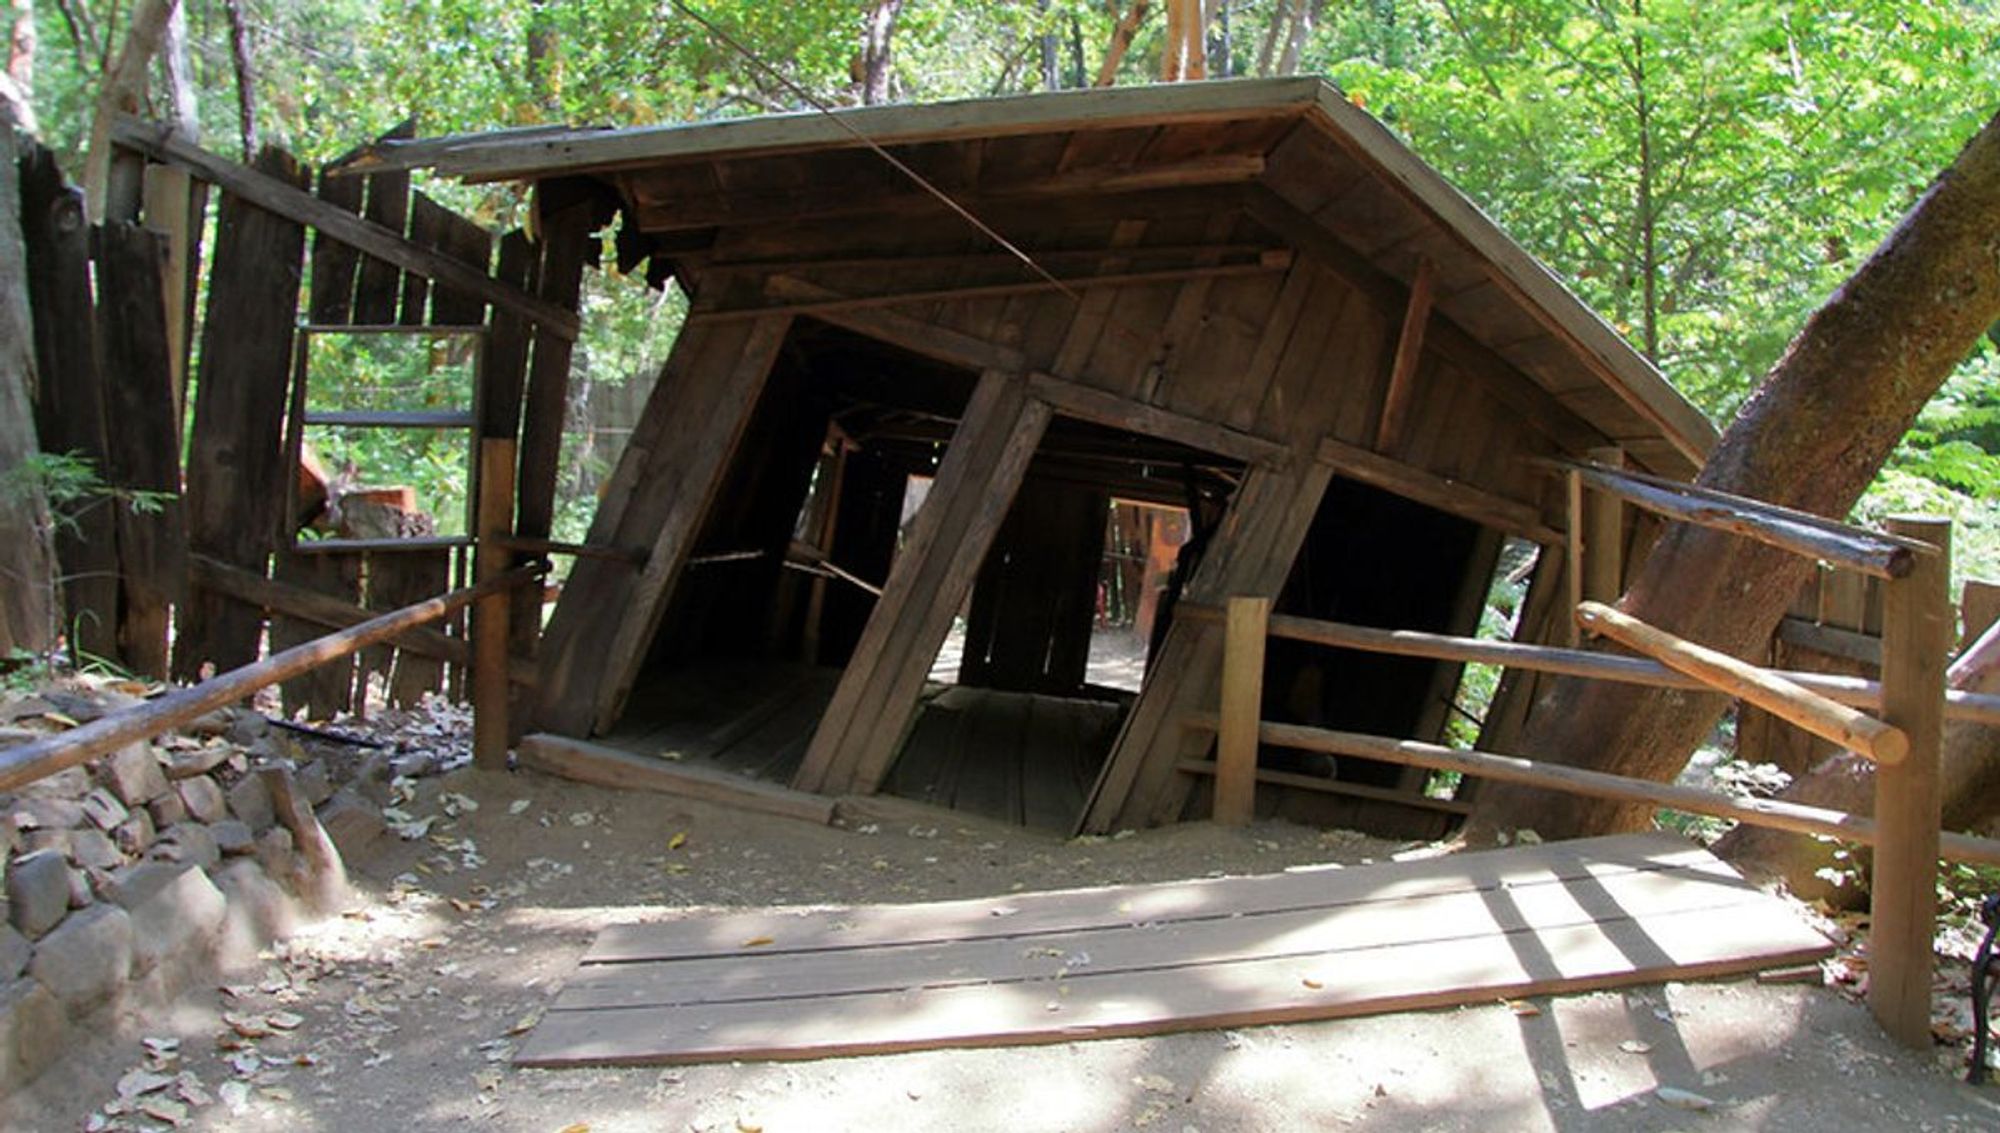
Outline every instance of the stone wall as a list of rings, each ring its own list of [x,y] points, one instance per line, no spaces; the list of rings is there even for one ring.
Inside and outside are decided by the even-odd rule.
[[[0,796],[0,859],[5,859],[4,905],[0,905],[0,1098],[31,1081],[60,1056],[71,1033],[99,1033],[136,1009],[165,1002],[198,977],[251,958],[264,943],[288,932],[303,911],[297,894],[316,892],[308,866],[272,801],[272,778],[325,818],[325,828],[344,853],[356,853],[383,830],[376,806],[363,795],[372,778],[386,788],[387,772],[314,757],[256,713],[215,713],[194,725]],[[127,700],[112,692],[77,697],[47,691],[31,697],[0,698],[0,749],[115,708]],[[356,784],[337,791],[336,780]]]

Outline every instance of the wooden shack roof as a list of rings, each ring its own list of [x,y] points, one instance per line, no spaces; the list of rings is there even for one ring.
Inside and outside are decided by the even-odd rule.
[[[1092,196],[1137,198],[1144,193],[1230,193],[1282,241],[1337,266],[1409,287],[1426,260],[1432,265],[1436,312],[1527,378],[1597,434],[1655,472],[1686,477],[1698,467],[1717,438],[1713,425],[1591,308],[1372,116],[1320,78],[1286,78],[1129,87],[621,129],[539,128],[381,144],[350,163],[358,169],[419,168],[478,182],[588,176],[616,188],[630,224],[699,262],[706,234],[811,220],[943,207],[873,148],[880,147],[979,216]]]

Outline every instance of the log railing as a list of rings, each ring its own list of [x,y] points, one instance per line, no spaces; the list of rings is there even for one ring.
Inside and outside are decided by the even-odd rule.
[[[534,564],[499,573],[477,584],[394,610],[340,631],[309,641],[188,687],[108,715],[72,730],[0,751],[0,791],[11,790],[151,737],[245,698],[266,686],[296,677],[365,648],[391,640],[487,597],[538,581],[545,568]],[[505,688],[506,673],[504,653],[486,679]],[[477,710],[505,712],[504,695],[493,705],[481,705]],[[498,724],[504,734],[504,715]]]
[[[1879,682],[1764,669],[1673,636],[1590,598],[1610,599],[1603,578],[1577,604],[1577,625],[1648,655],[1643,659],[1524,644],[1377,629],[1272,615],[1268,599],[1232,597],[1224,610],[1183,607],[1181,613],[1226,619],[1219,714],[1192,716],[1187,724],[1217,732],[1213,817],[1220,822],[1245,822],[1253,812],[1260,743],[1447,771],[1831,837],[1874,847],[1869,1003],[1883,1028],[1907,1046],[1928,1047],[1937,859],[2000,864],[2000,841],[1940,833],[1939,758],[1943,723],[1947,716],[2000,723],[2000,697],[1946,693],[1944,668],[1953,616],[1948,590],[1949,523],[1922,519],[1895,520],[1887,535],[1599,464],[1562,466],[1575,486],[1585,484],[1675,520],[1721,529],[1885,579],[1882,678]],[[1723,794],[1501,754],[1261,720],[1264,642],[1272,635],[1362,651],[1499,665],[1649,686],[1706,689],[1736,697],[1875,760],[1876,801],[1873,818],[1775,800],[1739,800]],[[1572,491],[1572,530],[1589,523],[1599,547],[1617,546],[1623,522],[1615,512],[1578,507],[1580,492]],[[1572,556],[1591,543],[1588,537],[1569,541]],[[1572,560],[1571,576],[1585,574]]]

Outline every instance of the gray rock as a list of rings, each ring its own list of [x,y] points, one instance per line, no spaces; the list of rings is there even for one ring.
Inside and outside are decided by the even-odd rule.
[[[245,955],[252,955],[267,942],[289,935],[298,928],[301,911],[296,901],[268,876],[255,861],[237,859],[214,874],[214,883],[227,898],[228,912],[225,931],[238,951]]]
[[[118,992],[131,970],[133,953],[133,927],[128,913],[117,905],[99,904],[72,915],[40,943],[29,966],[30,973],[55,994],[71,1017],[78,1017],[107,1002]]]
[[[96,829],[87,828],[70,832],[68,854],[77,867],[85,869],[112,869],[124,863],[125,857],[108,835]]]
[[[130,912],[133,932],[132,964],[134,972],[146,973],[167,959],[206,952],[223,922],[227,907],[226,897],[200,868],[183,869]]]
[[[197,775],[177,782],[177,791],[189,816],[204,823],[213,823],[227,816],[227,801],[221,789],[212,778],[205,775]]]
[[[225,734],[231,725],[233,717],[228,710],[218,709],[196,718],[180,726],[178,730],[185,735],[207,738],[219,737]]]
[[[209,744],[193,750],[180,750],[169,753],[164,772],[170,780],[182,780],[204,775],[227,762],[239,753],[238,749],[226,744]]]
[[[11,980],[25,970],[33,952],[33,947],[26,938],[9,925],[0,925],[0,980]]]
[[[90,875],[84,871],[72,870],[69,880],[68,904],[71,910],[83,909],[94,902],[93,884]]]
[[[260,714],[246,712],[238,715],[229,725],[225,735],[227,742],[239,747],[249,747],[268,733],[272,727],[269,721]]]
[[[68,829],[81,825],[85,821],[83,806],[74,799],[49,796],[26,796],[14,801],[11,813],[17,828],[24,831],[59,829]]]
[[[273,804],[267,787],[259,775],[252,774],[246,776],[227,791],[229,810],[252,829],[260,831],[271,825],[274,820]]]
[[[298,769],[294,774],[295,789],[310,807],[318,807],[329,800],[336,792],[322,761],[314,761]]]
[[[20,848],[20,833],[10,811],[0,810],[0,860],[10,857]]]
[[[362,796],[378,806],[388,806],[393,796],[394,767],[388,755],[378,752],[369,756],[362,765],[352,785]]]
[[[301,867],[290,830],[275,825],[259,834],[256,840],[255,855],[267,875],[290,888],[296,889],[301,878]]]
[[[167,829],[155,845],[153,853],[158,856],[168,856],[162,851],[171,851],[174,859],[207,869],[219,864],[221,851],[214,833],[206,826],[193,822],[180,822]]]
[[[143,903],[189,867],[179,863],[159,861],[146,861],[125,866],[107,873],[99,887],[99,895],[106,901],[130,910]]]
[[[147,811],[156,830],[164,830],[186,820],[189,816],[184,802],[177,791],[172,790],[147,803]]]
[[[222,854],[230,856],[248,855],[256,850],[256,838],[246,823],[235,819],[227,819],[210,825],[209,830],[217,847]]]
[[[39,694],[58,711],[80,723],[87,723],[114,712],[143,703],[141,698],[109,689],[101,689],[88,692],[75,692],[57,689],[48,689]]]
[[[130,817],[111,832],[114,841],[125,854],[134,857],[141,855],[151,846],[157,835],[149,813],[142,808],[131,813]]]
[[[318,818],[344,860],[355,860],[386,832],[386,824],[376,806],[353,790],[343,790],[336,793],[328,803],[318,811]]]
[[[85,795],[81,801],[83,814],[90,824],[102,831],[111,831],[130,816],[126,806],[109,790],[100,786]]]
[[[9,1096],[54,1064],[70,1045],[68,1027],[60,1003],[49,989],[35,979],[23,978],[0,985],[0,1097]]]
[[[90,774],[81,766],[73,766],[54,773],[20,788],[20,794],[24,797],[55,798],[69,800],[79,797],[88,791],[92,785]]]
[[[28,852],[51,851],[65,856],[70,853],[74,831],[67,829],[36,829],[28,832],[23,838],[23,851]]]
[[[24,855],[12,861],[7,872],[6,885],[11,920],[15,928],[31,939],[40,938],[58,924],[69,911],[72,870],[63,854],[49,850],[41,850]]]
[[[129,807],[139,807],[167,792],[169,786],[151,744],[140,742],[129,745],[108,757],[98,765],[99,779]]]

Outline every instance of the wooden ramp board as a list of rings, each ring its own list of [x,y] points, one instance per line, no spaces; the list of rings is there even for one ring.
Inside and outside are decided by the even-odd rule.
[[[1832,947],[1782,902],[1758,891],[1707,852],[1666,834],[1602,838],[1404,863],[913,905],[749,912],[617,926],[605,930],[515,1058],[521,1065],[655,1064],[744,1059],[793,1059],[917,1049],[1017,1044],[1321,1019],[1750,971],[1823,957]]]

